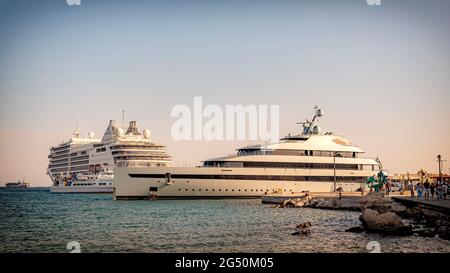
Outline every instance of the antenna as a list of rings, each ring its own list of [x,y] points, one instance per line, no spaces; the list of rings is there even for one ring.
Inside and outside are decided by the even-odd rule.
[[[305,134],[305,135],[313,133],[312,131],[314,126],[317,124],[317,120],[321,117],[323,116],[323,111],[316,105],[315,104],[314,111],[314,115],[312,120],[310,122],[307,118],[305,122],[297,122],[297,124],[301,124],[303,127],[303,134]]]
[[[78,128],[78,122],[76,122],[76,128],[74,132],[73,130],[73,135],[75,138],[79,138],[81,133],[80,132]]]
[[[124,120],[124,114],[125,116],[124,112],[125,113],[123,109],[122,111],[122,127],[123,129],[125,125]]]

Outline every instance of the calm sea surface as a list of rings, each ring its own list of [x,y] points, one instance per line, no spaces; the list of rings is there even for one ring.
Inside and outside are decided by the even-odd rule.
[[[437,238],[403,237],[385,237],[369,234],[359,234],[343,232],[347,228],[359,225],[358,212],[316,210],[307,208],[299,209],[275,209],[267,205],[262,205],[260,200],[169,200],[147,201],[113,201],[110,195],[69,194],[52,194],[46,189],[14,190],[0,189],[0,252],[68,252],[66,246],[69,241],[76,241],[80,243],[82,252],[367,252],[366,246],[369,241],[379,241],[382,252],[450,252],[450,242]],[[313,225],[309,237],[292,236],[296,225],[306,221],[311,221]]]

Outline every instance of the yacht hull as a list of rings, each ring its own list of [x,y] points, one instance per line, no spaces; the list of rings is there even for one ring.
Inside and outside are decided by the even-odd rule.
[[[59,186],[51,186],[50,189],[51,193],[99,193],[112,194],[114,190],[114,187],[110,186]]]
[[[264,195],[277,193],[279,194],[296,196],[300,193],[308,192],[315,193],[328,193],[333,192],[335,188],[341,188],[345,192],[354,192],[361,189],[365,190],[365,181],[367,177],[372,176],[375,172],[367,171],[360,171],[360,173],[354,173],[355,177],[362,178],[357,181],[336,181],[336,187],[334,181],[297,181],[273,180],[263,180],[268,177],[298,177],[314,175],[319,177],[320,173],[329,177],[333,174],[328,170],[317,171],[293,169],[283,169],[219,168],[183,168],[179,167],[157,168],[139,168],[119,167],[115,169],[114,192],[113,196],[115,200],[126,199],[136,199],[169,198],[175,199],[196,198],[258,198]],[[344,175],[341,171],[337,171],[337,176]],[[170,172],[170,180],[166,177]],[[253,177],[246,181],[245,177]],[[259,179],[254,181],[256,175]],[[226,179],[231,177],[239,179]]]

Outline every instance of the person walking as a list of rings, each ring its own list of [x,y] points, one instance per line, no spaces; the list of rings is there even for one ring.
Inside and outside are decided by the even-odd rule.
[[[440,200],[443,198],[443,187],[442,183],[438,182],[437,187],[436,185],[437,199]]]
[[[446,200],[447,198],[448,185],[445,181],[445,183],[443,183],[443,199]]]
[[[431,182],[430,189],[431,195],[431,199],[434,199],[435,192],[436,186],[434,182],[432,184]]]
[[[390,190],[390,182],[387,182],[385,186],[386,197],[387,196],[389,196]]]
[[[422,199],[423,191],[423,184],[424,183],[420,182],[416,185],[417,197],[420,201]]]
[[[411,197],[415,197],[414,190],[414,185],[412,181],[410,179],[408,182],[408,185],[410,192]]]
[[[424,191],[424,199],[427,200],[428,200],[431,194],[430,191],[430,186],[431,186],[429,181],[428,180],[427,178],[423,185]]]

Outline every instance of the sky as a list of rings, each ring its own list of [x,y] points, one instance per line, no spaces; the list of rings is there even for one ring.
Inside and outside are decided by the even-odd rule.
[[[437,153],[450,160],[450,15],[450,0],[382,0],[382,6],[368,6],[365,0],[327,0],[267,1],[263,0],[149,1],[82,0],[80,6],[68,6],[65,0],[0,0],[0,185],[10,181],[24,178],[35,186],[48,186],[52,183],[46,174],[49,148],[70,138],[77,123],[83,134],[92,131],[100,138],[110,119],[121,121],[125,109],[125,121],[137,120],[140,128],[150,128],[154,142],[166,145],[175,166],[199,164],[201,160],[233,153],[235,149],[253,141],[175,141],[169,132],[176,119],[170,116],[172,107],[179,104],[193,105],[195,96],[203,97],[203,104],[280,105],[280,136],[301,130],[295,123],[312,117],[314,105],[320,105],[325,114],[320,123],[323,130],[345,136],[365,151],[368,157],[380,157],[384,167],[392,173],[415,172],[422,168],[437,173]],[[444,171],[449,172],[450,162],[444,162]]]

